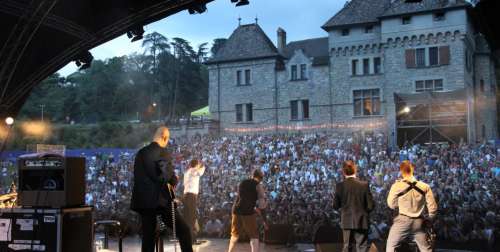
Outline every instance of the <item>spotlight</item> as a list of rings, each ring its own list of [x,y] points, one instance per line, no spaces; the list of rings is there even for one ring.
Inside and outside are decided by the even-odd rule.
[[[5,123],[9,126],[13,125],[14,121],[15,120],[11,117],[7,117],[5,120]]]
[[[408,106],[406,106],[403,108],[403,112],[408,114],[411,110]]]
[[[142,39],[143,38],[144,30],[143,26],[133,26],[127,33],[127,37],[131,39],[131,42],[134,42]]]
[[[74,62],[75,60],[75,64],[79,67],[79,70],[83,70],[89,68],[93,59],[93,58],[92,54],[88,51],[85,51],[76,56]]]
[[[189,14],[200,14],[206,11],[207,10],[206,5],[207,4],[202,3],[200,4],[195,4],[189,7],[188,10]]]
[[[249,1],[247,0],[240,0],[236,5],[237,7],[247,5],[249,4]]]

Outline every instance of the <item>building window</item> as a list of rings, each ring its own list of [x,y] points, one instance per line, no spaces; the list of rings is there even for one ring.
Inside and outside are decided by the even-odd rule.
[[[301,64],[300,67],[300,78],[303,80],[307,79],[306,78],[306,64]]]
[[[253,104],[251,103],[247,104],[246,105],[246,121],[248,122],[252,122],[253,120]]]
[[[353,76],[357,75],[357,67],[358,61],[359,60],[355,59],[353,60],[352,61],[351,68],[352,74]]]
[[[381,102],[380,99],[380,89],[368,89],[366,90],[357,90],[353,91],[354,116],[365,116],[380,115]]]
[[[421,67],[436,66],[446,65],[450,64],[450,50],[449,46],[438,46],[440,47],[435,47],[412,49],[407,49],[405,52],[406,64],[407,68]],[[426,58],[426,54],[428,55],[427,60]]]
[[[309,100],[302,100],[302,113],[303,119],[309,119]]]
[[[436,79],[434,80],[422,80],[416,81],[416,86],[415,84],[416,90],[415,88],[416,92],[435,91],[442,91],[444,90],[443,85],[443,80],[441,79]]]
[[[365,33],[373,33],[373,27],[371,24],[370,26],[366,26],[365,29]]]
[[[435,66],[439,64],[438,57],[438,47],[430,47],[429,50],[429,65],[431,66]]]
[[[465,52],[465,60],[467,72],[468,71],[470,72],[472,69],[472,62],[473,64],[472,54],[469,52],[470,51],[466,49]]]
[[[375,57],[374,60],[374,74],[380,74],[381,72],[381,58],[379,57]]]
[[[350,32],[350,30],[348,29],[342,29],[341,33],[343,37],[344,36],[348,36]]]
[[[416,49],[416,66],[419,67],[424,67],[426,66],[425,61],[425,48],[420,48]]]
[[[241,104],[236,104],[236,122],[242,122],[243,120],[243,105]]]
[[[484,81],[482,78],[480,81],[480,90],[481,92],[485,92],[485,88]]]
[[[291,68],[291,80],[297,80],[298,76],[297,78],[297,65],[292,65]]]
[[[402,17],[402,23],[403,25],[407,25],[411,23],[411,16],[404,16],[406,17]]]
[[[370,67],[369,58],[365,58],[364,60],[363,58],[363,74],[366,75],[370,74],[369,67]]]
[[[291,120],[298,120],[298,101],[296,100],[290,102],[291,110]]]
[[[436,13],[435,13],[433,18],[435,22],[436,21],[444,21],[445,19],[445,13],[443,12],[438,12]]]
[[[245,69],[245,85],[250,85],[251,81],[251,72],[248,68],[246,71]]]
[[[240,70],[239,69],[236,73],[237,84],[238,86],[242,85],[242,71]]]
[[[290,102],[291,116],[291,120],[300,120],[309,119],[309,100],[293,100],[291,101]],[[301,111],[298,111],[300,107]]]
[[[246,122],[252,122],[253,120],[253,105],[252,103],[249,103],[245,104],[237,104],[235,105],[236,113],[236,122],[244,122],[244,117]]]

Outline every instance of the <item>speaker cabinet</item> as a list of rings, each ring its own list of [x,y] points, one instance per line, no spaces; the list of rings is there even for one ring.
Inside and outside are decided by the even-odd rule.
[[[18,160],[18,172],[19,176],[18,187],[18,205],[22,206],[39,207],[53,207],[51,208],[82,206],[85,202],[85,159],[80,157],[66,157],[54,155],[46,156],[23,157]]]
[[[294,241],[294,234],[293,227],[292,225],[284,224],[271,224],[273,225],[269,225],[269,229],[265,231],[264,236],[264,242],[267,244],[292,244]]]

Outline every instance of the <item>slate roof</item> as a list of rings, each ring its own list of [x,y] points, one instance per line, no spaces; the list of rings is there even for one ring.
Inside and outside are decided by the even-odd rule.
[[[357,24],[373,23],[378,22],[378,17],[383,14],[390,5],[391,0],[351,0],[334,16],[321,27],[326,30],[336,27],[348,25]]]
[[[247,25],[240,25],[232,34],[228,39],[222,48],[220,48],[214,57],[206,63],[208,64],[245,60],[272,57],[278,57],[279,55],[278,51],[274,44],[264,32],[258,24],[249,24]]]
[[[470,6],[470,4],[464,0],[422,0],[421,2],[411,3],[405,3],[405,0],[395,0],[391,5],[381,16],[382,18],[385,17],[395,16],[414,13],[425,12],[442,9],[465,7]]]
[[[313,65],[327,65],[329,61],[328,41],[328,37],[321,37],[323,38],[307,39],[308,40],[295,41],[288,43],[283,52],[283,56],[288,59],[291,58],[296,50],[302,50],[306,56],[313,58]]]
[[[373,23],[378,22],[380,18],[403,15],[407,14],[432,11],[440,9],[459,8],[470,6],[470,4],[464,0],[422,0],[422,2],[412,3],[407,3],[403,0],[392,0],[351,0],[334,16],[323,25],[322,28],[328,31],[330,29],[343,26],[359,24]]]

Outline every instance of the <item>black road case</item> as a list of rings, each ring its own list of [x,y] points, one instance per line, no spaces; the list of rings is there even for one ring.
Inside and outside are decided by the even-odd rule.
[[[46,252],[92,252],[93,244],[93,226],[92,207],[81,207],[77,208],[64,208],[52,209],[30,208],[10,208],[0,209],[0,251],[5,252],[45,251]]]

